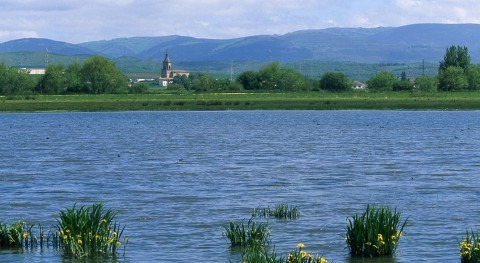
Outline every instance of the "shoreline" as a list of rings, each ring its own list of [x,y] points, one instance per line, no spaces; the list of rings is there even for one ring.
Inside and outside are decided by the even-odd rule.
[[[203,94],[185,93],[146,94],[134,95],[125,94],[87,95],[42,95],[23,97],[19,96],[13,97],[0,97],[0,113],[17,112],[90,112],[127,111],[199,111],[222,110],[480,110],[480,93],[474,92],[419,94],[407,93],[369,93],[365,92],[339,93],[322,93],[306,92],[304,93],[207,93]]]

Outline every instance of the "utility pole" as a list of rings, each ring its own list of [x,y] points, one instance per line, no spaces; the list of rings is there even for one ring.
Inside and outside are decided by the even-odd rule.
[[[422,63],[422,76],[425,76],[425,61],[423,58]]]
[[[46,64],[46,68],[48,68],[49,61],[48,60],[49,52],[47,47],[45,50],[45,56]]]

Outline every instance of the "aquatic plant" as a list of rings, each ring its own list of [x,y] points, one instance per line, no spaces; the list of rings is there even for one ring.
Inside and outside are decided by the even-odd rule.
[[[35,243],[37,239],[32,234],[32,229],[33,225],[30,225],[23,221],[20,220],[8,226],[5,224],[0,223],[0,247],[5,248],[15,248],[26,247]]]
[[[82,206],[77,208],[75,204],[72,208],[61,211],[56,227],[57,231],[57,241],[61,249],[66,256],[75,257],[87,257],[98,256],[115,257],[120,246],[123,244],[124,251],[127,244],[128,238],[121,238],[125,227],[121,227],[114,219],[117,212],[110,209],[105,210],[102,203],[97,203],[89,207]]]
[[[242,248],[253,247],[257,247],[258,248],[267,246],[269,242],[270,232],[270,228],[268,227],[268,223],[264,222],[257,223],[252,216],[246,225],[242,222],[230,222],[228,226],[224,226],[224,230],[222,234],[224,238],[230,241],[231,247],[238,247]]]
[[[313,255],[303,250],[304,246],[304,244],[302,243],[298,243],[296,249],[287,255],[286,263],[326,263],[329,261],[328,260],[322,257],[317,255]]]
[[[354,216],[348,218],[347,232],[345,237],[351,256],[377,257],[378,256],[393,255],[397,247],[408,219],[400,223],[400,213],[395,209],[393,210],[387,206],[382,206],[378,207],[367,205],[366,211],[360,215],[356,213]]]
[[[285,202],[278,205],[276,205],[272,210],[270,207],[264,208],[254,208],[252,211],[252,216],[255,217],[274,217],[278,219],[290,220],[294,220],[298,218],[300,215],[299,209],[295,206],[290,206],[286,203]]]
[[[253,246],[249,246],[242,249],[242,262],[247,263],[284,263],[285,259],[281,257],[278,257],[274,247],[270,252],[268,246],[260,245],[255,245]]]
[[[459,247],[460,251],[461,262],[464,263],[469,263],[480,262],[480,236],[472,231],[470,232],[467,230],[464,238],[460,243]]]

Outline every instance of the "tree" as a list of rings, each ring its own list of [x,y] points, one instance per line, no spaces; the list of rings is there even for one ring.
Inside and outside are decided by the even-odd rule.
[[[210,91],[214,90],[214,81],[211,77],[206,74],[203,73],[199,73],[195,75],[193,80],[192,81],[191,89],[197,92],[203,92]]]
[[[35,79],[30,76],[27,71],[17,69],[13,67],[9,67],[3,64],[0,64],[0,94],[8,95],[15,94],[29,94],[33,92],[36,84]]]
[[[260,84],[259,77],[257,73],[258,72],[250,71],[246,71],[242,73],[236,78],[236,82],[240,83],[246,91],[247,90],[256,90],[260,89]]]
[[[94,94],[107,93],[116,93],[119,89],[127,86],[128,81],[126,77],[120,72],[114,64],[107,59],[103,57],[97,55],[87,60],[84,64],[81,71],[82,79],[83,82],[88,84],[90,92]]]
[[[64,75],[64,78],[66,90],[67,93],[77,93],[88,92],[86,85],[82,82],[82,66],[81,64],[77,62],[73,62],[66,67]]]
[[[308,89],[307,83],[303,75],[293,69],[285,67],[281,67],[278,72],[277,80],[278,78],[277,87],[275,87],[279,90],[286,91],[304,91]]]
[[[136,84],[132,84],[128,91],[128,93],[133,94],[139,94],[146,93],[148,91],[148,87],[143,83],[134,83]]]
[[[368,89],[372,91],[392,91],[394,85],[396,81],[396,77],[393,73],[384,71],[372,77],[368,80],[367,81]]]
[[[41,94],[58,94],[63,91],[64,85],[64,80],[63,76],[64,72],[64,66],[59,64],[50,64],[47,68],[39,83],[39,90]]]
[[[319,86],[321,90],[334,91],[346,91],[350,89],[351,89],[351,81],[347,78],[345,74],[340,72],[328,72],[324,74],[323,74],[320,80],[319,85]]]
[[[418,90],[422,92],[432,92],[437,91],[438,87],[438,80],[436,77],[430,76],[420,76],[415,79],[415,85]]]
[[[457,67],[462,68],[465,73],[470,65],[470,63],[471,59],[468,53],[468,49],[467,47],[455,46],[452,45],[451,47],[447,48],[443,61],[440,62],[439,69],[439,74],[444,71],[449,67]]]
[[[468,88],[468,79],[465,73],[463,68],[455,66],[449,66],[439,74],[439,90],[444,91],[457,91],[464,90]]]
[[[406,91],[413,90],[414,86],[415,85],[408,80],[401,80],[399,81],[395,81],[393,85],[393,91]]]
[[[278,62],[274,62],[267,65],[260,69],[258,73],[260,85],[261,89],[266,90],[273,90],[277,89],[277,82],[279,81],[278,76],[279,78],[279,64]]]
[[[291,91],[295,91],[306,90],[308,86],[306,81],[302,74],[290,68],[280,67],[278,62],[274,62],[265,66],[259,70],[257,77],[258,83],[259,88],[263,90],[274,90]]]
[[[468,81],[468,89],[474,91],[479,91],[480,89],[480,65],[475,65],[470,67],[467,73]]]

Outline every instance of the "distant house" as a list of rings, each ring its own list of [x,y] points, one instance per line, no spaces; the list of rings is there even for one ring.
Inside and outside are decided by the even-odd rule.
[[[46,69],[44,68],[20,68],[19,70],[22,72],[24,72],[31,75],[44,75],[46,71]]]
[[[363,90],[367,88],[367,84],[363,82],[359,81],[354,81],[352,87],[352,89],[361,90]]]
[[[159,84],[164,87],[168,86],[168,84],[173,82],[174,77],[179,76],[186,76],[188,77],[190,73],[188,71],[184,70],[175,70],[173,69],[171,61],[169,57],[168,50],[165,55],[165,58],[163,62],[163,68],[162,66],[161,76],[159,79]]]

